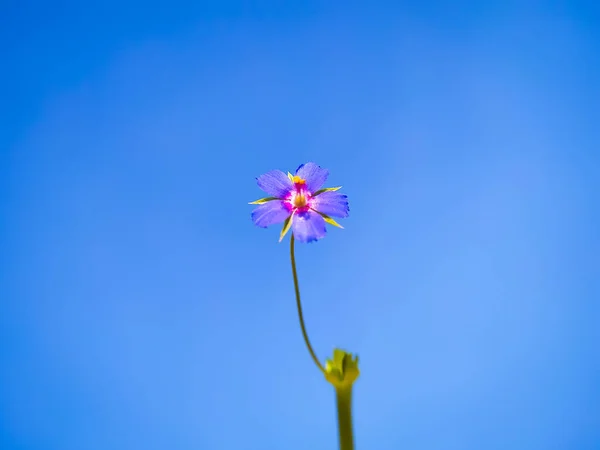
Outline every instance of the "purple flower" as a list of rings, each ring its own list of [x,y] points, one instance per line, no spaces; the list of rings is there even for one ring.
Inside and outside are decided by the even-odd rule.
[[[276,170],[265,173],[257,178],[258,186],[270,196],[250,203],[260,205],[252,213],[252,220],[257,226],[264,227],[283,222],[284,224],[280,237],[280,242],[291,228],[296,240],[303,242],[311,242],[323,238],[326,232],[326,223],[342,228],[332,217],[343,218],[348,217],[349,211],[347,196],[337,192],[342,187],[322,188],[330,172],[311,162],[299,166],[294,175]]]

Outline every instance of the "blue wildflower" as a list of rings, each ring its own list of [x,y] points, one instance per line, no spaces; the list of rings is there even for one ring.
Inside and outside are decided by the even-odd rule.
[[[296,240],[305,243],[315,241],[324,237],[326,233],[326,223],[342,228],[332,217],[341,218],[349,217],[349,210],[347,196],[337,191],[342,187],[322,188],[330,172],[311,162],[299,166],[294,175],[277,170],[270,171],[257,178],[258,186],[270,196],[249,203],[259,205],[252,213],[252,220],[258,226],[266,228],[271,225],[284,222],[283,228],[280,235],[280,242],[291,228]]]

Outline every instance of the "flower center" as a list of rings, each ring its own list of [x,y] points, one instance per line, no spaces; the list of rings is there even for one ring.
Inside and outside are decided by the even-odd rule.
[[[307,204],[308,200],[306,196],[303,192],[298,192],[292,199],[292,205],[296,208],[304,208]]]

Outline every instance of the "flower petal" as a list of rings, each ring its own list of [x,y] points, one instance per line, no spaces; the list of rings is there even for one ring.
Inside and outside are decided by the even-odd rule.
[[[317,211],[333,217],[344,218],[349,216],[349,207],[346,195],[336,192],[330,191],[326,191],[317,196],[312,198],[311,205]]]
[[[318,213],[311,211],[304,212],[295,214],[293,218],[292,228],[295,239],[303,243],[312,242],[325,237],[326,231],[325,220]]]
[[[309,192],[314,192],[321,188],[327,179],[329,172],[327,169],[323,169],[319,166],[312,162],[308,162],[308,163],[300,165],[296,171],[296,175],[302,178],[306,181],[306,187]]]
[[[293,184],[284,172],[277,170],[272,170],[262,175],[257,178],[257,183],[260,188],[261,189],[270,195],[279,198],[284,198],[293,188]]]
[[[285,206],[283,201],[278,200],[276,201],[271,201],[260,206],[253,210],[252,215],[252,220],[257,226],[265,228],[271,225],[283,222],[285,219],[289,217],[291,213]]]

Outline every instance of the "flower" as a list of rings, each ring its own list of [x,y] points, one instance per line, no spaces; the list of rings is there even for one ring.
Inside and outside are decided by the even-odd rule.
[[[348,217],[349,211],[347,196],[337,192],[342,187],[322,188],[330,172],[311,162],[299,166],[294,175],[277,170],[270,171],[258,177],[257,182],[258,186],[270,196],[249,203],[259,205],[252,213],[252,220],[258,226],[265,228],[271,225],[283,222],[283,228],[280,235],[280,242],[291,228],[295,239],[305,243],[315,241],[324,237],[326,233],[326,223],[342,228],[332,217],[343,218]]]

